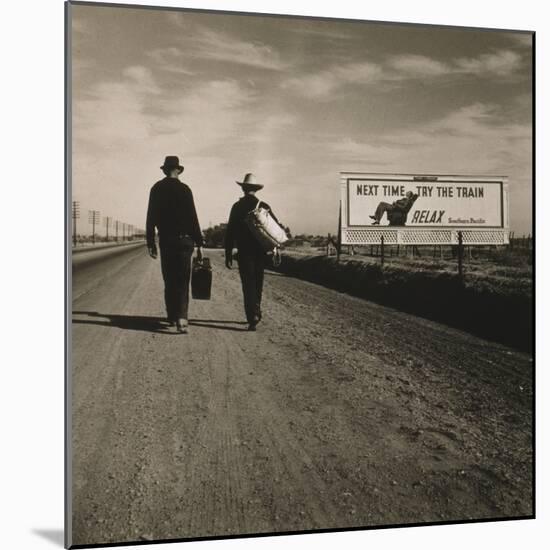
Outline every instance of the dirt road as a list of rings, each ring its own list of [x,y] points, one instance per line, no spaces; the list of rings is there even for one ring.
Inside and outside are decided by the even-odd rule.
[[[271,273],[266,274],[264,320],[256,333],[246,332],[238,272],[224,270],[221,251],[209,251],[215,269],[212,301],[191,303],[189,335],[180,335],[161,322],[164,313],[159,262],[149,259],[144,248],[75,273],[73,309],[73,544],[81,544],[378,525],[531,515],[531,358],[525,354],[422,319],[302,281]]]

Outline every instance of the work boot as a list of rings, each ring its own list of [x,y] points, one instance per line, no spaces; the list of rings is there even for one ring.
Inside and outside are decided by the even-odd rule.
[[[261,318],[261,314],[257,315],[255,315],[253,319],[250,322],[249,320],[249,325],[248,330],[251,331],[256,331],[256,327],[258,323],[259,323]]]
[[[188,333],[188,323],[187,319],[181,318],[176,321],[176,328],[179,333],[184,333],[184,334]]]

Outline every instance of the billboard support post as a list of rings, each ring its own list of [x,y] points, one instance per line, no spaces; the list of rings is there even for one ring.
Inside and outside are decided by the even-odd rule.
[[[381,245],[380,252],[381,260],[381,264],[383,267],[384,263],[384,237],[385,236],[381,235],[381,241],[380,239]]]
[[[340,200],[339,208],[338,229],[337,233],[336,254],[336,260],[338,264],[340,260],[341,249],[342,239],[342,230],[341,232],[342,224],[342,207],[341,202]]]
[[[462,282],[463,279],[463,252],[464,254],[463,236],[462,231],[458,231],[458,248],[457,252],[458,262],[458,271],[459,277]]]

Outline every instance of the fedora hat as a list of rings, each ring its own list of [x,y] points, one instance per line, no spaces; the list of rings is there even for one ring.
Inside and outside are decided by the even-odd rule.
[[[253,190],[259,190],[265,187],[261,184],[257,184],[255,175],[251,173],[247,173],[244,178],[242,182],[238,181],[235,182],[244,189]]]
[[[163,170],[168,172],[172,170],[177,168],[179,171],[179,173],[183,173],[184,167],[180,165],[178,156],[166,156],[165,159],[164,163],[160,168]]]

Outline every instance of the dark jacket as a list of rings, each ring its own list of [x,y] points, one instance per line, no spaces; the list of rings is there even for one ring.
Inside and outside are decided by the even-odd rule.
[[[198,247],[203,245],[203,239],[195,207],[192,191],[187,185],[176,178],[166,177],[153,185],[150,192],[146,225],[147,246],[155,246],[155,226],[158,230],[160,242],[182,235],[189,235]]]
[[[411,196],[405,197],[392,203],[393,208],[398,208],[404,212],[404,213],[408,213],[414,203],[418,197],[418,194],[412,194]]]
[[[226,231],[225,244],[226,256],[230,256],[233,248],[236,244],[239,253],[257,255],[264,255],[265,251],[253,235],[244,221],[247,214],[251,211],[255,209],[258,203],[258,198],[253,195],[245,195],[232,206]],[[264,208],[268,209],[275,220],[279,223],[276,217],[268,204],[260,200],[260,205]]]
[[[406,224],[408,213],[412,207],[412,206],[418,197],[418,194],[414,194],[409,197],[405,197],[396,201],[392,203],[393,209],[387,213],[389,225],[394,226],[401,226]]]

